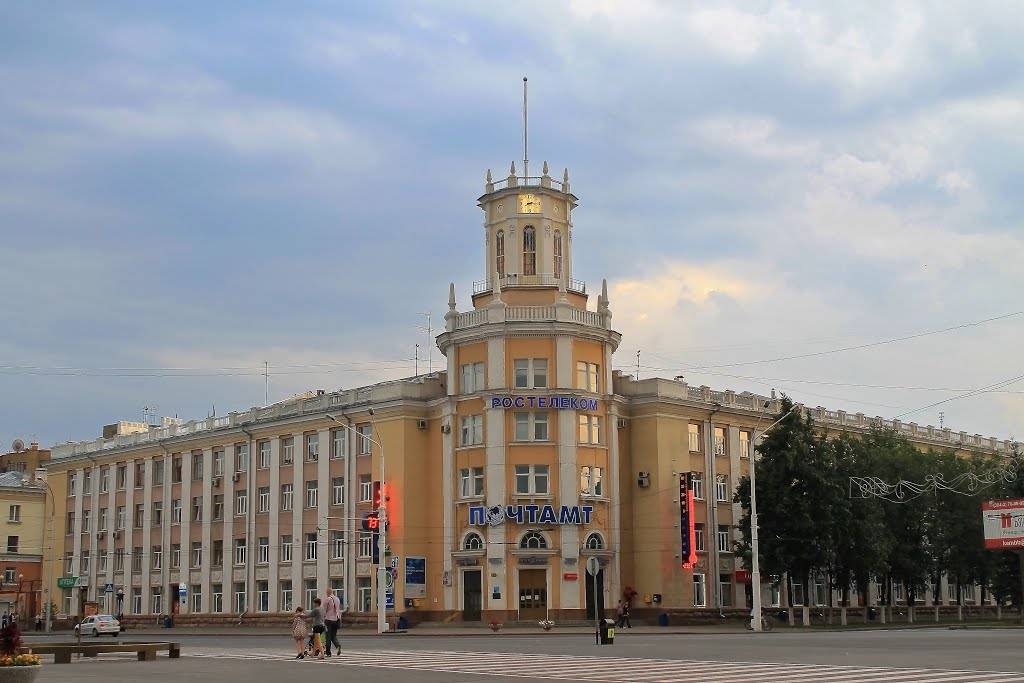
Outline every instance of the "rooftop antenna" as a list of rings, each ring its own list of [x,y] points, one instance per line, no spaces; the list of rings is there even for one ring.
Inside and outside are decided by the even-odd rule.
[[[432,349],[433,345],[431,315],[432,317],[432,312],[425,312],[421,314],[426,317],[426,326],[416,328],[425,332],[427,336],[427,342],[428,358],[426,359],[428,362],[428,374],[432,374]],[[419,346],[417,343],[417,349]]]
[[[419,362],[418,354],[420,346],[417,342],[414,351],[414,369],[415,367],[414,376],[418,376],[419,374],[418,369],[418,360]]]
[[[264,364],[265,390],[265,397],[264,406],[269,405],[269,362],[265,360]]]
[[[641,350],[637,350],[636,356],[637,358],[637,365],[636,380],[639,381],[640,379]]]
[[[940,425],[940,429],[944,428],[944,420],[945,414],[943,410],[938,413]]]
[[[528,167],[528,134],[527,103],[527,77],[523,76],[523,135],[524,157],[524,178],[529,178]]]
[[[156,415],[158,408],[156,405],[144,405],[143,410],[144,422],[147,428],[155,425],[151,423],[150,417]]]

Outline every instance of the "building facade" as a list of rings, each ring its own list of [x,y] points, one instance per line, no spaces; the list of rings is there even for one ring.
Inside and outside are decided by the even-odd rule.
[[[2,576],[0,583],[0,614],[16,615],[23,622],[32,621],[42,608],[44,593],[42,566],[45,541],[44,534],[46,515],[45,484],[35,480],[35,471],[24,474],[17,470],[0,473],[0,542],[4,543],[0,551],[0,569]]]
[[[446,371],[350,390],[315,394],[244,412],[54,447],[48,480],[56,493],[54,560],[63,579],[77,579],[76,588],[52,588],[64,613],[79,614],[86,602],[98,601],[100,610],[142,616],[172,613],[203,619],[275,618],[333,586],[355,618],[376,614],[376,561],[395,567],[387,603],[412,620],[579,620],[612,606],[630,588],[640,604],[660,609],[726,609],[750,604],[749,576],[731,553],[741,512],[732,499],[762,429],[779,407],[775,398],[690,386],[680,380],[638,379],[611,370],[619,341],[605,284],[591,306],[585,284],[572,278],[575,199],[565,172],[560,182],[548,175],[546,164],[541,178],[488,178],[478,203],[483,212],[485,268],[462,312],[450,285],[445,330],[436,340],[447,361]],[[856,432],[882,425],[894,428],[919,445],[1009,454],[1010,442],[816,407],[809,412],[827,428]],[[387,510],[387,547],[383,559],[375,554],[374,510],[382,497]],[[762,585],[768,605],[778,603],[771,580]],[[793,596],[809,605],[818,596]]]

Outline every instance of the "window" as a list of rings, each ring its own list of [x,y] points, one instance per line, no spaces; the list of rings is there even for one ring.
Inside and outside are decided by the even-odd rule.
[[[576,363],[577,369],[577,388],[583,390],[596,393],[599,391],[599,365],[594,363],[589,363],[580,361]]]
[[[483,415],[471,415],[461,417],[461,437],[460,446],[482,445],[483,441]]]
[[[136,587],[132,589],[131,602],[131,610],[133,614],[142,614],[142,591],[140,587]]]
[[[172,544],[171,549],[171,567],[176,569],[181,567],[181,548],[180,544]]]
[[[107,518],[108,508],[102,508],[99,510],[98,525],[98,531],[107,531]]]
[[[19,553],[19,536],[15,535],[9,535],[7,538],[7,553]]]
[[[463,498],[480,497],[484,495],[484,468],[480,467],[464,468],[460,469],[460,496]]]
[[[371,475],[365,474],[360,474],[359,487],[360,495],[359,502],[372,502],[372,488],[373,490]]]
[[[472,393],[485,390],[484,362],[477,362],[477,363],[463,364],[461,367],[461,393]]]
[[[514,359],[514,372],[515,388],[547,388],[547,359],[541,358],[535,358],[531,359]]]
[[[313,600],[317,599],[317,593],[318,593],[316,581],[315,579],[306,579],[304,583],[305,605],[306,609],[312,609],[313,605]]]
[[[700,426],[696,424],[690,423],[688,426],[688,439],[689,451],[695,453],[701,451]]]
[[[333,477],[331,481],[332,492],[331,499],[331,505],[336,506],[343,505],[345,498],[345,481],[344,477]]]
[[[371,608],[371,594],[370,579],[366,577],[357,578],[357,592],[358,610],[361,612],[369,612]]]
[[[134,464],[134,484],[135,488],[141,488],[144,486],[145,472],[145,461],[136,461]]]
[[[704,500],[703,473],[696,472],[691,474],[690,477],[691,490],[695,500]]]
[[[526,226],[523,230],[523,274],[529,276],[536,275],[536,248],[535,229],[531,226]]]
[[[331,457],[335,459],[341,458],[347,456],[347,444],[348,442],[346,429],[336,429],[331,431],[332,447]]]
[[[162,516],[163,508],[162,501],[155,501],[153,504],[153,511],[152,522],[153,526],[158,526],[162,525]]]
[[[80,562],[81,574],[88,575],[90,571],[90,551],[84,550],[86,551],[82,551]],[[7,552],[12,552],[9,548]]]
[[[716,475],[716,502],[729,502],[729,498],[728,494],[729,488],[729,483],[728,476],[724,475]]]
[[[133,521],[133,528],[143,528],[144,524],[144,504],[139,503],[134,506]]]
[[[521,495],[548,495],[548,485],[549,465],[515,465],[515,493]]]
[[[91,469],[85,469],[83,472],[83,492],[87,494],[91,493],[91,489],[92,473]]]
[[[15,583],[17,579],[16,575],[18,571],[14,568],[6,568],[4,571],[4,580],[3,580],[5,584],[11,584]]]
[[[314,462],[318,460],[319,450],[319,441],[318,434],[310,434],[304,436],[304,444],[305,460],[308,462]]]
[[[116,508],[116,524],[115,529],[119,531],[126,529],[126,506],[121,505]]]
[[[260,487],[258,490],[258,513],[268,513],[270,509],[270,487]]]
[[[604,542],[602,536],[597,533],[591,533],[586,539],[585,544],[585,548],[589,550],[600,550],[604,549]]]
[[[66,534],[74,534],[75,519],[75,515],[74,511],[70,511],[67,513],[66,526]],[[141,522],[140,524],[137,526],[141,526]]]
[[[738,432],[740,456],[742,458],[749,458],[751,455],[751,445],[750,441],[751,433],[748,431],[740,431]]]
[[[127,472],[127,464],[119,464],[116,466],[115,485],[118,490],[123,490],[126,488]]]
[[[366,531],[360,531],[358,538],[358,549],[360,558],[370,558],[372,555],[372,550],[373,536],[372,532]]]
[[[281,581],[279,585],[280,587],[280,607],[281,611],[288,612],[292,611],[294,607],[292,603],[293,598],[292,583],[291,581]]]
[[[372,425],[369,424],[357,425],[357,433],[358,437],[357,442],[359,455],[368,455],[371,453],[372,441]]]
[[[213,451],[213,477],[223,477],[225,470],[225,454],[224,449],[217,449]]]
[[[514,414],[515,424],[515,441],[546,441],[549,439],[548,424],[548,412],[517,412]]]
[[[192,567],[199,568],[202,564],[202,542],[192,542],[191,547],[191,563]]]
[[[713,439],[714,439],[714,454],[717,456],[726,456],[726,440],[725,429],[720,427],[715,427]]]
[[[281,486],[281,509],[284,511],[292,510],[293,506],[293,484],[288,483]]]
[[[335,560],[340,560],[344,558],[344,532],[332,530],[329,535],[330,555],[330,559]]]
[[[164,480],[164,463],[163,459],[154,459],[152,462],[152,482],[154,486],[162,485]]]
[[[257,562],[260,564],[269,564],[269,549],[270,551],[269,537],[260,537],[258,541],[258,557]]]
[[[211,562],[212,566],[222,567],[224,563],[224,544],[223,540],[214,540],[212,544],[212,551],[211,553],[212,557]]]
[[[21,520],[21,506],[16,504],[9,505],[9,516],[8,521],[10,522],[19,523]]]
[[[162,568],[162,546],[151,546],[151,569],[158,570]]]
[[[248,468],[248,444],[242,444],[235,446],[235,472],[241,473],[242,472],[246,472]]]
[[[318,505],[318,480],[311,480],[305,482],[305,506],[308,508],[316,508]]]
[[[317,558],[317,535],[315,532],[305,534],[304,555],[304,561],[315,561]]]
[[[212,520],[222,520],[224,516],[224,494],[214,494],[212,498]]]
[[[706,551],[705,525],[701,523],[694,524],[694,540],[695,550],[699,552],[703,552]]]
[[[733,594],[731,578],[730,574],[719,574],[719,588],[720,602],[722,607],[731,607]]]
[[[269,612],[269,581],[257,581],[256,599],[257,597],[256,608],[257,612]]]
[[[191,611],[194,613],[198,613],[202,612],[202,586],[199,584],[194,584],[190,586],[191,602]]]
[[[132,572],[139,575],[142,571],[143,551],[143,547],[134,547],[132,551]]]
[[[472,532],[467,534],[463,543],[463,550],[480,551],[484,549],[484,542],[479,533]]]
[[[236,613],[240,614],[246,611],[246,597],[245,584],[241,582],[233,583],[234,601],[234,608]]]
[[[74,496],[76,492],[77,482],[77,472],[73,472],[73,471],[68,473],[68,486],[69,496]]]
[[[109,551],[100,551],[98,554],[98,570],[97,570],[99,574],[105,574],[107,570]]]
[[[717,548],[719,552],[731,552],[732,548],[731,548],[729,527],[724,525],[719,525],[717,532]]]
[[[562,260],[563,256],[562,249],[562,238],[560,230],[555,230],[553,234],[554,273],[555,278],[560,279],[562,276]]]
[[[248,507],[247,498],[247,491],[242,489],[235,491],[235,515],[243,515],[247,514]]]
[[[172,524],[180,524],[182,517],[182,508],[181,499],[172,499]]]
[[[244,538],[238,538],[234,540],[234,565],[244,565],[246,561],[247,548],[246,539]]]
[[[182,479],[182,459],[179,455],[172,458],[172,483],[181,483]]]
[[[603,444],[603,417],[598,415],[578,414],[579,431],[579,444],[599,445]]]
[[[261,441],[257,443],[258,453],[258,458],[257,465],[258,469],[267,469],[270,467],[271,459],[271,443],[268,441]]]
[[[114,571],[119,572],[124,570],[124,559],[125,555],[124,548],[117,548],[114,552]]]
[[[200,451],[191,455],[191,477],[192,481],[202,481],[203,477],[203,455]]]
[[[530,531],[523,535],[520,541],[519,547],[522,549],[544,549],[548,547],[547,540],[540,532],[534,531]]]
[[[151,598],[151,614],[163,614],[162,603],[162,588],[156,587],[152,589]]]
[[[292,562],[292,535],[284,535],[281,537],[280,558],[280,562]]]
[[[496,268],[497,276],[502,279],[505,275],[505,245],[504,232],[500,230],[496,232],[495,242]]]
[[[211,584],[211,604],[210,606],[211,612],[218,613],[223,612],[223,585],[219,583]]]
[[[706,607],[706,590],[705,575],[696,573],[692,576],[693,586],[693,607]]]
[[[294,437],[286,437],[282,439],[282,452],[281,463],[282,465],[294,463]]]
[[[191,517],[192,521],[202,521],[203,514],[203,500],[202,496],[194,496],[192,499],[191,508],[192,512]]]
[[[91,521],[91,510],[83,510],[82,517],[82,524],[81,533],[90,533],[92,528]]]
[[[100,469],[99,486],[99,493],[107,493],[109,489],[109,467],[103,467]]]
[[[581,466],[580,488],[581,494],[585,496],[593,496],[600,497],[604,495],[603,490],[603,473],[602,468],[593,466]]]

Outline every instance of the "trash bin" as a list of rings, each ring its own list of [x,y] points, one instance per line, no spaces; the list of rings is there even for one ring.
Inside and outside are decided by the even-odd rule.
[[[877,616],[877,611],[874,607],[870,607],[868,610],[868,617],[870,621],[875,621],[875,620]]]
[[[397,623],[397,630],[408,630],[409,626],[408,619],[404,616],[399,616]]]
[[[661,613],[658,617],[658,622],[659,626],[666,627],[669,625],[669,617],[667,613]]]
[[[173,627],[173,620],[172,616],[168,615],[166,615],[164,621],[164,627],[169,629]]]
[[[615,621],[610,619],[604,619],[600,621],[598,629],[598,643],[602,645],[613,644],[614,642]]]

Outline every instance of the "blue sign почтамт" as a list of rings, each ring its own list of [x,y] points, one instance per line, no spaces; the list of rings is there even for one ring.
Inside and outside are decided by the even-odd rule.
[[[520,504],[521,505],[470,506],[469,510],[469,524],[496,526],[507,520],[514,521],[519,524],[548,524],[571,525],[590,524],[594,509],[593,505],[573,506],[563,505],[558,508],[552,505]]]

